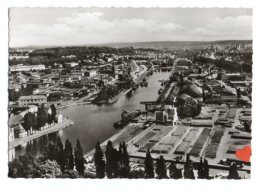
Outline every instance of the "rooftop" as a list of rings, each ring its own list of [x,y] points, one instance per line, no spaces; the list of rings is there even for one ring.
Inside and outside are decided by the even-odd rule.
[[[42,95],[32,95],[28,96],[22,96],[17,100],[26,100],[39,99],[46,99],[46,96]]]

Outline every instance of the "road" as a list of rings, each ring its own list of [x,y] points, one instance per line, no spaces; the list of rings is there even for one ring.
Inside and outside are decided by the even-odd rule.
[[[63,121],[59,123],[54,123],[56,124],[44,130],[40,131],[38,131],[34,134],[21,138],[16,138],[12,141],[8,143],[8,148],[9,150],[14,148],[21,144],[26,143],[31,140],[35,139],[44,135],[49,134],[53,132],[56,132],[74,124],[73,121],[69,120],[70,119],[63,118]]]

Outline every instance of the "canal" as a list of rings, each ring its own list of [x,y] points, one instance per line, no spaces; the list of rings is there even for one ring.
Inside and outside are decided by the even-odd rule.
[[[27,143],[22,146],[18,146],[15,150],[15,156],[23,155],[27,150],[31,155],[37,156],[44,153],[47,143],[51,140],[55,140],[58,134],[64,143],[66,139],[69,139],[72,143],[74,147],[78,138],[85,153],[86,153],[95,147],[97,141],[102,142],[110,137],[118,131],[113,125],[115,121],[120,120],[122,110],[128,110],[130,111],[139,109],[144,111],[144,106],[140,104],[140,101],[147,101],[156,100],[158,96],[158,91],[161,86],[160,80],[164,79],[168,79],[170,72],[154,72],[154,74],[148,78],[148,87],[139,87],[137,90],[133,91],[131,95],[125,95],[120,97],[116,102],[112,104],[99,106],[93,105],[83,105],[73,106],[65,108],[60,111],[63,115],[63,116],[67,117],[73,121],[74,125],[67,128],[58,132],[43,136]]]

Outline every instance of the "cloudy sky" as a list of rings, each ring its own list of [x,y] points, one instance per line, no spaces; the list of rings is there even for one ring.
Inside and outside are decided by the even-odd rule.
[[[252,39],[252,9],[225,9],[221,8],[209,9],[187,8],[183,9],[179,8],[159,9],[161,8],[142,8],[138,9],[134,8],[12,8],[9,13],[10,47],[35,46],[79,45],[118,42],[164,41],[203,41],[239,39]]]

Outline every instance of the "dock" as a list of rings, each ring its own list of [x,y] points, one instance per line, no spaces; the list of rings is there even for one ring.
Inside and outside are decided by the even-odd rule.
[[[41,131],[37,131],[37,132],[31,135],[24,137],[20,138],[16,138],[12,141],[8,143],[8,148],[9,150],[14,148],[24,143],[27,143],[29,141],[51,133],[56,132],[60,130],[64,129],[74,124],[74,122],[69,119],[65,118],[63,118],[63,121],[59,123],[56,123],[52,126],[48,128]]]

